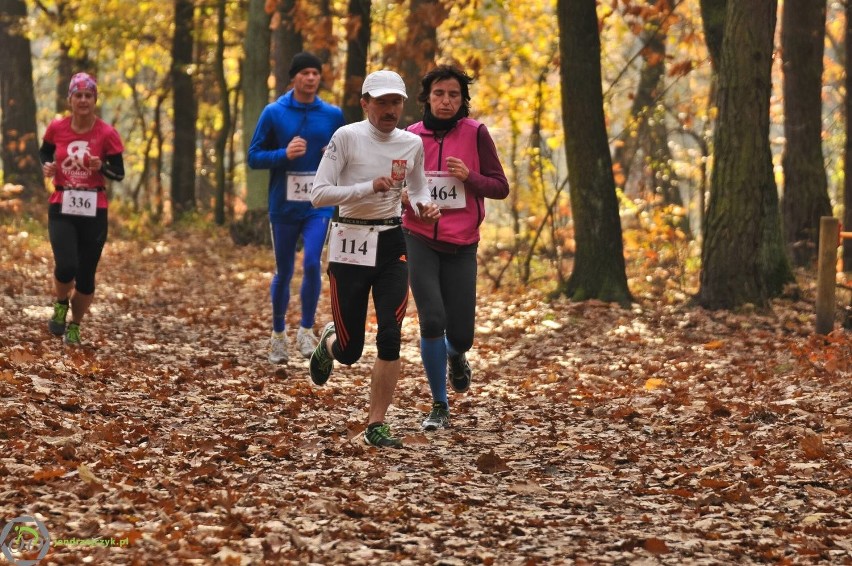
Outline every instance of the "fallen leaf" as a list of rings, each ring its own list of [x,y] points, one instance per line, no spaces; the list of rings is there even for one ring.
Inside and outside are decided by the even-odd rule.
[[[505,461],[495,454],[492,448],[488,453],[482,454],[476,459],[476,465],[479,470],[484,473],[496,473],[505,472],[510,470]]]
[[[36,357],[30,353],[26,351],[16,349],[12,351],[9,355],[10,361],[16,364],[24,364],[32,362],[36,360]]]
[[[665,554],[671,552],[663,540],[655,538],[650,538],[645,540],[645,542],[643,546],[645,550],[654,554]]]
[[[98,484],[102,484],[103,481],[95,476],[91,470],[84,464],[80,464],[77,469],[79,477],[84,481],[88,483]]]
[[[514,493],[530,495],[535,494],[544,494],[548,493],[548,490],[533,482],[523,482],[521,483],[517,483],[510,485],[508,489]]]
[[[67,471],[63,468],[48,468],[36,471],[33,475],[33,479],[37,481],[43,481],[52,479],[63,476]]]
[[[814,460],[822,458],[827,455],[827,450],[821,436],[817,434],[808,434],[800,440],[800,447],[806,458]]]

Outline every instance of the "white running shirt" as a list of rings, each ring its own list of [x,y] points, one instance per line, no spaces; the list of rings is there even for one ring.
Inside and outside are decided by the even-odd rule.
[[[424,149],[419,136],[397,128],[387,135],[366,120],[340,127],[332,137],[323,155],[316,174],[311,195],[311,202],[315,207],[339,205],[339,216],[361,219],[387,219],[401,216],[401,190],[405,183],[413,210],[418,213],[417,202],[427,204],[431,202],[424,171]],[[372,180],[382,176],[389,176],[396,180],[399,188],[383,193],[374,193]],[[377,229],[388,229],[394,226],[381,226]]]

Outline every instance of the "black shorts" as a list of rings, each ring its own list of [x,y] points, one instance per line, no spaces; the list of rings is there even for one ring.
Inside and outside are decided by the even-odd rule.
[[[95,289],[95,273],[108,235],[108,209],[98,208],[94,217],[62,214],[61,204],[53,203],[48,208],[48,229],[55,262],[54,277],[63,284],[75,281],[75,289],[84,294],[93,294]]]
[[[372,294],[378,328],[376,338],[378,358],[385,361],[394,361],[400,358],[401,328],[408,304],[408,273],[405,242],[401,228],[394,228],[379,233],[375,267],[330,262],[328,268],[333,319],[335,324],[336,338],[332,350],[335,359],[344,364],[351,365],[360,359],[364,348],[369,295]]]

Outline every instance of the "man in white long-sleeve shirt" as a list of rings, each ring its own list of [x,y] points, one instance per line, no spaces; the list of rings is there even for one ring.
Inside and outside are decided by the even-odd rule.
[[[361,358],[364,345],[369,297],[372,293],[378,328],[376,337],[377,357],[372,370],[368,424],[364,437],[367,444],[379,447],[402,447],[401,439],[394,437],[384,419],[392,400],[400,372],[400,336],[408,299],[408,274],[405,243],[401,228],[401,192],[404,187],[422,220],[437,222],[441,212],[430,197],[423,167],[424,151],[420,137],[397,128],[406,94],[405,85],[399,74],[383,69],[370,74],[363,83],[361,105],[368,119],[339,128],[329,143],[317,171],[311,196],[313,206],[339,205],[339,221],[332,225],[328,246],[329,262],[328,270],[333,320],[326,325],[310,361],[311,380],[317,385],[324,385],[331,374],[334,359],[349,366]]]

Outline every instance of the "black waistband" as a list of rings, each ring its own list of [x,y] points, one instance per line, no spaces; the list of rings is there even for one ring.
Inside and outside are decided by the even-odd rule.
[[[342,223],[359,225],[374,226],[396,226],[401,224],[401,217],[396,217],[385,219],[361,219],[345,217],[339,217],[338,222]]]
[[[87,191],[93,191],[98,192],[105,191],[105,187],[76,187],[54,186],[56,191],[72,190]]]

